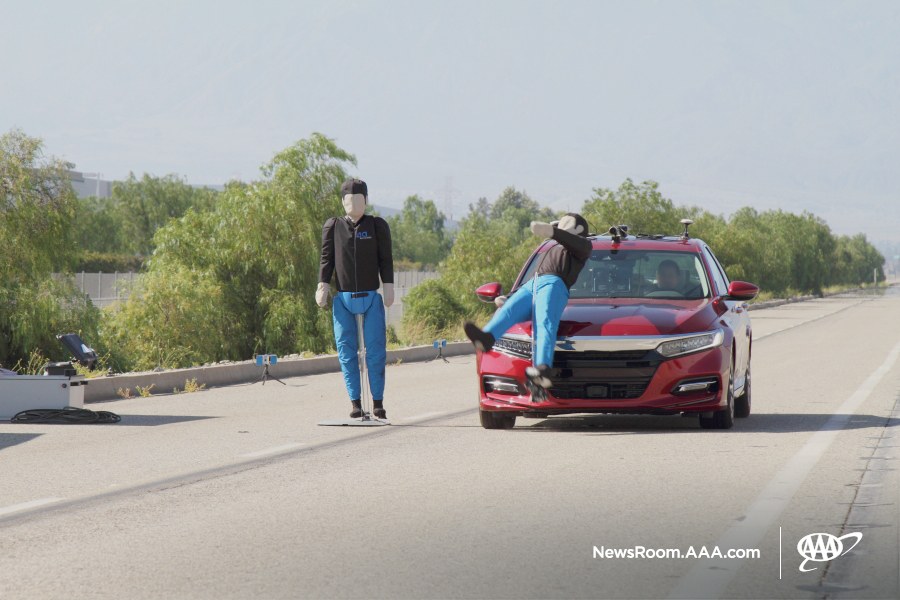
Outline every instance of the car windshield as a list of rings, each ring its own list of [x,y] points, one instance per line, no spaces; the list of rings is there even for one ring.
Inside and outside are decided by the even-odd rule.
[[[570,298],[646,298],[669,299],[700,299],[709,297],[709,283],[699,254],[688,252],[631,250],[594,250],[591,256],[570,291]],[[526,282],[530,280],[539,262],[539,258],[532,261],[522,281]]]

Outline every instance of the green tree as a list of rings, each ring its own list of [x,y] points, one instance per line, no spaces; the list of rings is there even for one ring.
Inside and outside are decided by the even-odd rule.
[[[116,309],[106,336],[113,341],[134,328],[142,328],[144,339],[142,355],[130,357],[131,362],[144,365],[156,362],[167,368],[218,358],[245,359],[262,350],[281,354],[304,351],[324,352],[334,345],[330,314],[316,306],[314,300],[319,264],[322,225],[328,217],[343,214],[338,193],[348,165],[355,165],[355,158],[320,133],[282,150],[262,170],[263,179],[249,184],[230,183],[220,195],[212,211],[188,210],[186,214],[158,230],[153,242],[156,248],[147,266],[147,288]],[[148,327],[148,323],[193,323],[189,339],[170,327]],[[202,341],[202,347],[191,353],[186,345],[192,337]],[[164,301],[152,302],[146,299],[151,292]],[[198,296],[196,288],[208,291]]]
[[[411,319],[440,305],[447,314],[457,315],[461,309],[466,318],[485,320],[494,310],[494,306],[479,302],[474,293],[475,289],[485,283],[499,281],[508,292],[527,258],[540,242],[527,228],[532,220],[551,221],[554,217],[553,212],[541,206],[524,193],[511,187],[505,189],[494,203],[479,200],[462,222],[449,255],[443,264],[440,278],[420,295],[408,295],[404,302],[404,316],[409,312]]]
[[[769,291],[780,293],[790,289],[792,283],[791,252],[789,243],[770,218],[763,218],[758,211],[750,207],[745,207],[732,214],[727,227],[720,238],[714,241],[706,240],[714,251],[731,279],[750,281]]]
[[[627,225],[631,234],[673,234],[678,232],[680,218],[685,218],[684,209],[677,208],[672,201],[664,197],[659,190],[659,184],[654,181],[647,181],[636,185],[629,177],[615,190],[604,188],[594,188],[592,197],[584,203],[581,213],[598,233],[606,232],[611,225]]]
[[[126,271],[139,269],[144,259],[152,253],[155,232],[170,221],[184,215],[188,210],[207,211],[214,207],[218,192],[210,189],[189,186],[176,176],[155,177],[145,174],[139,180],[131,173],[125,181],[114,183],[111,196],[106,198],[90,197],[78,199],[74,226],[75,238],[78,248],[76,270]]]
[[[81,252],[102,253],[122,253],[124,246],[122,218],[125,212],[115,210],[116,205],[112,198],[86,197],[77,200],[74,231],[75,240]]]
[[[542,207],[525,192],[517,190],[513,187],[506,187],[490,207],[489,218],[492,228],[497,235],[503,235],[519,241],[531,234],[528,230],[530,222],[534,220],[545,221],[550,221],[554,219],[554,213],[550,209]]]
[[[201,210],[208,210],[214,206],[217,192],[202,188],[193,188],[175,175],[156,177],[145,174],[139,180],[131,172],[127,179],[113,184],[112,189],[111,200],[108,205],[114,214],[109,217],[120,229],[116,238],[117,247],[107,247],[104,251],[119,251],[148,256],[153,250],[153,238],[156,231],[171,221],[184,215],[188,209]]]
[[[871,282],[875,273],[879,281],[884,281],[884,257],[878,250],[867,241],[865,234],[860,233],[853,236],[839,236],[836,241],[833,257],[834,262],[831,281],[832,284],[856,285]]]
[[[57,159],[44,157],[42,140],[29,137],[18,129],[0,136],[0,210],[2,217],[0,224],[0,242],[4,251],[0,254],[0,263],[8,281],[15,278],[30,278],[42,276],[54,270],[63,270],[71,264],[73,238],[71,224],[75,211],[75,195],[68,177],[66,164]]]
[[[832,259],[835,247],[835,239],[830,229],[824,221],[808,212],[798,215],[780,210],[763,212],[759,217],[768,228],[783,241],[786,248],[786,254],[783,258],[788,264],[790,271],[790,287],[796,290],[820,293],[827,284],[832,266]]]
[[[450,246],[450,240],[445,230],[445,216],[440,213],[432,200],[424,200],[417,195],[412,195],[405,200],[403,209],[400,214],[387,219],[391,229],[394,260],[405,260],[429,266],[436,266],[447,256]]]
[[[17,129],[0,136],[0,247],[3,251],[0,255],[0,363],[9,366],[26,359],[31,351],[39,351],[46,356],[63,358],[62,351],[55,339],[55,334],[70,331],[79,331],[87,338],[92,338],[96,332],[98,312],[67,278],[53,279],[52,272],[67,271],[71,265],[74,236],[72,225],[76,204],[65,162],[44,155],[42,140],[28,136]]]

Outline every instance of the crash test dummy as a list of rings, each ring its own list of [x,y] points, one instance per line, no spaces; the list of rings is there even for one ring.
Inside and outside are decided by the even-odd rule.
[[[519,287],[510,297],[500,296],[494,302],[500,307],[495,313],[483,330],[470,321],[464,324],[465,332],[478,351],[486,352],[491,350],[496,340],[516,323],[532,320],[532,332],[534,345],[532,365],[526,369],[527,382],[534,401],[538,401],[546,397],[546,390],[552,386],[551,373],[559,323],[564,309],[569,299],[569,291],[591,255],[592,243],[588,238],[588,223],[579,213],[569,213],[555,223],[531,222],[530,229],[537,237],[550,238],[556,242],[538,258],[539,262],[533,278]]]
[[[385,307],[390,307],[394,300],[392,246],[390,230],[386,221],[379,217],[365,214],[368,196],[366,183],[358,179],[349,179],[342,184],[341,195],[345,216],[329,218],[323,226],[319,281],[315,296],[318,306],[326,308],[331,294],[331,280],[334,275],[336,289],[332,303],[334,333],[337,351],[347,392],[352,405],[351,418],[362,417],[360,372],[357,358],[358,338],[356,315],[364,315],[363,335],[366,351],[366,360],[374,417],[386,419],[384,401],[386,349]],[[377,293],[380,286],[383,294]]]

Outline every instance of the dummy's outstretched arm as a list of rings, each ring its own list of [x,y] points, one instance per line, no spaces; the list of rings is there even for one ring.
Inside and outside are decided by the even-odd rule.
[[[591,241],[584,237],[577,235],[565,230],[554,227],[551,238],[558,242],[571,252],[573,256],[585,261],[590,257],[592,250],[592,245]]]
[[[320,262],[319,281],[315,295],[317,305],[323,308],[327,307],[328,299],[330,295],[330,283],[335,267],[334,238],[334,230],[335,218],[328,219],[323,227],[322,242],[322,249]]]
[[[592,243],[586,238],[563,229],[554,226],[548,223],[533,221],[530,226],[531,231],[538,237],[547,238],[551,238],[559,243],[575,256],[582,260],[586,261],[590,256],[592,249]]]

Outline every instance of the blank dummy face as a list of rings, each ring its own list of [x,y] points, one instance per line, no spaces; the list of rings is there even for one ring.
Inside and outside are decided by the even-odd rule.
[[[564,215],[559,221],[557,226],[558,228],[577,235],[583,234],[583,226],[579,225],[574,217],[570,215]]]
[[[347,194],[343,196],[342,201],[346,216],[349,216],[354,221],[358,221],[363,215],[365,211],[366,201],[366,197],[362,194]]]

